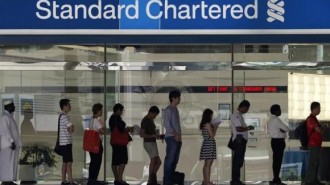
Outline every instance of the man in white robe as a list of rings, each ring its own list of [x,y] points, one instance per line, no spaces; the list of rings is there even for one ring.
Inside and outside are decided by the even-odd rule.
[[[0,119],[0,175],[0,179],[3,185],[12,185],[17,184],[12,181],[16,181],[17,173],[18,162],[19,150],[21,145],[19,133],[17,124],[13,117],[13,113],[15,110],[15,106],[13,100],[8,100],[4,102],[4,109],[2,117]]]

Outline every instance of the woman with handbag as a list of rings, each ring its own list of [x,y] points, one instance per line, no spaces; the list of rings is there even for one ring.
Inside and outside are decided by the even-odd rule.
[[[100,141],[100,145],[99,152],[97,153],[89,152],[91,161],[90,160],[89,171],[89,175],[87,185],[97,185],[104,184],[104,183],[97,181],[97,179],[100,169],[102,161],[103,150],[102,139],[103,137],[101,136],[105,134],[105,127],[100,118],[102,116],[103,112],[103,106],[101,103],[97,103],[93,105],[92,109],[93,115],[89,124],[89,128],[94,130],[98,132]]]
[[[113,113],[110,118],[109,121],[109,125],[111,133],[110,142],[110,143],[112,147],[112,170],[115,178],[114,183],[114,185],[130,185],[125,181],[124,181],[122,177],[124,172],[125,167],[128,161],[128,156],[127,145],[131,138],[129,134],[129,132],[133,132],[133,127],[127,127],[125,122],[122,120],[121,115],[122,115],[124,111],[124,107],[122,104],[118,103],[114,105],[113,109]]]

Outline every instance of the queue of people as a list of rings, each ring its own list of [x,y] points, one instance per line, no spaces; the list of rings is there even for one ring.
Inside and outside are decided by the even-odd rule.
[[[177,165],[179,161],[182,144],[182,136],[180,118],[178,109],[181,99],[181,95],[180,91],[174,90],[169,93],[169,104],[165,109],[163,114],[164,126],[166,130],[165,134],[160,134],[153,120],[159,115],[160,111],[157,106],[152,106],[141,122],[141,126],[140,135],[143,139],[143,146],[150,159],[149,170],[149,177],[147,185],[159,185],[157,178],[157,173],[162,163],[158,152],[157,139],[164,139],[166,143],[166,152],[164,162],[164,168],[163,185],[172,185]],[[4,113],[0,119],[0,133],[1,139],[0,162],[0,181],[5,185],[15,185],[17,170],[17,162],[19,149],[21,145],[17,124],[13,118],[12,114],[15,110],[15,106],[13,101],[9,100],[4,102]],[[113,112],[109,120],[110,136],[110,142],[112,149],[112,160],[111,164],[115,185],[129,185],[123,178],[124,171],[128,161],[128,152],[127,145],[132,139],[129,133],[133,132],[135,128],[127,125],[122,118],[124,107],[122,104],[118,103],[113,106]],[[249,101],[243,100],[239,105],[236,111],[232,114],[230,119],[232,136],[230,140],[233,157],[232,160],[232,175],[230,185],[245,185],[242,181],[240,172],[244,162],[246,147],[248,140],[248,131],[255,128],[252,126],[248,126],[245,121],[243,115],[249,111],[250,105]],[[59,103],[62,112],[58,118],[58,140],[62,153],[62,180],[61,185],[78,185],[73,181],[72,172],[72,165],[73,161],[72,152],[72,134],[74,131],[74,125],[70,120],[68,114],[71,110],[70,99],[61,99]],[[289,128],[279,118],[281,111],[280,105],[275,104],[270,107],[270,118],[268,122],[268,128],[273,154],[272,168],[273,172],[273,179],[269,185],[285,185],[281,180],[279,176],[284,152],[286,146],[285,139]],[[310,185],[324,185],[317,179],[317,172],[320,161],[320,154],[322,143],[322,135],[323,131],[316,117],[320,112],[320,103],[316,102],[312,102],[311,107],[311,113],[306,120],[307,130],[310,139],[308,143],[309,151],[308,168],[306,177],[303,184]],[[202,185],[214,185],[210,179],[212,162],[217,158],[215,137],[221,121],[219,120],[214,121],[213,111],[207,108],[203,112],[199,128],[203,139],[200,151],[200,160],[204,160]],[[101,165],[103,156],[102,135],[106,134],[105,124],[100,118],[103,113],[103,104],[97,103],[92,106],[92,116],[89,128],[98,132],[100,141],[100,149],[98,153],[89,152],[91,160],[89,167],[89,175],[87,185],[101,185],[105,183],[97,180]]]

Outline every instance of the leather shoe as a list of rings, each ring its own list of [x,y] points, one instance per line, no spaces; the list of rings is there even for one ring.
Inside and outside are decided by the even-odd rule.
[[[88,180],[87,185],[99,185],[98,181],[96,180]]]
[[[269,184],[272,185],[287,185],[287,184],[280,182],[276,182],[270,181]]]
[[[231,185],[246,185],[246,184],[240,181],[236,182],[231,181],[230,184]]]
[[[8,181],[10,182],[2,182],[6,185],[16,185],[18,184],[12,181]]]
[[[324,185],[326,184],[319,181],[318,181],[314,183],[317,185]]]
[[[114,185],[130,185],[125,181],[121,181],[115,180],[114,183]]]

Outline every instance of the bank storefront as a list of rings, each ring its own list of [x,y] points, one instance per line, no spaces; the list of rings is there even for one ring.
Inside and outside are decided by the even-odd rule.
[[[182,100],[179,108],[183,133],[183,145],[178,170],[184,172],[188,181],[201,183],[203,162],[199,160],[199,153],[202,140],[198,127],[204,108],[212,108],[223,120],[217,135],[217,158],[212,167],[211,179],[222,183],[230,180],[231,172],[231,151],[226,147],[230,134],[228,117],[242,99],[248,99],[251,103],[250,111],[245,115],[247,123],[255,126],[256,130],[250,133],[243,171],[244,180],[252,182],[268,181],[272,179],[271,161],[272,155],[267,128],[270,105],[277,103],[282,109],[281,119],[290,126],[286,155],[282,169],[282,179],[289,181],[300,181],[305,172],[306,162],[306,153],[299,150],[299,142],[294,137],[293,131],[299,122],[308,116],[310,102],[317,101],[321,102],[322,111],[318,119],[328,128],[330,104],[327,98],[330,94],[329,84],[330,38],[330,22],[328,22],[330,2],[326,1],[270,0],[193,0],[189,1],[177,0],[75,0],[13,0],[0,2],[0,88],[1,102],[12,98],[17,106],[15,118],[19,126],[24,146],[38,145],[53,148],[57,137],[58,100],[64,97],[71,99],[72,110],[70,114],[71,120],[76,126],[73,144],[74,156],[73,175],[75,179],[84,179],[88,176],[89,156],[82,149],[82,138],[84,126],[88,120],[93,104],[99,102],[105,105],[104,120],[107,126],[113,105],[120,101],[125,107],[125,114],[123,118],[128,125],[139,124],[150,106],[156,105],[163,109],[168,103],[168,91],[173,88],[179,88],[182,92]],[[129,145],[129,161],[125,171],[125,179],[139,183],[147,182],[149,160],[139,136],[133,136],[133,141]],[[61,163],[57,162],[56,168],[41,165],[34,168],[37,181],[61,181]],[[111,148],[109,144],[109,134],[104,137],[105,151],[99,179],[113,181],[111,166]],[[329,144],[325,142],[320,173],[321,180],[329,181]],[[161,140],[158,144],[161,160],[165,158],[165,144]],[[161,114],[156,120],[157,127],[164,133]],[[330,138],[328,130],[324,137],[326,142]],[[162,166],[158,173],[159,178],[163,176]],[[25,174],[21,169],[20,175]]]

